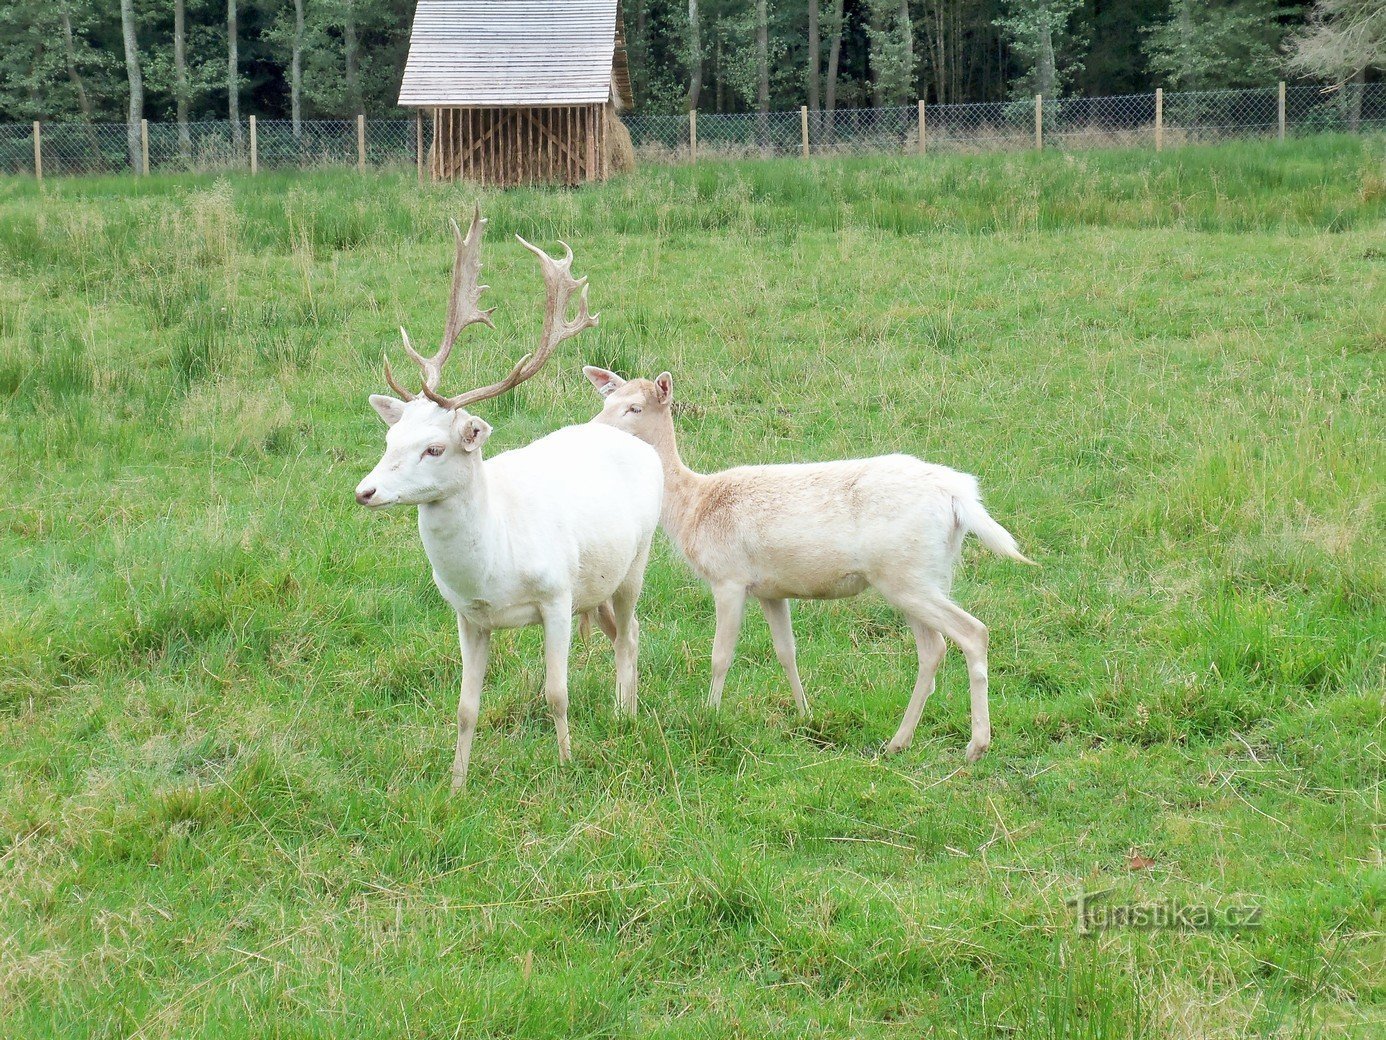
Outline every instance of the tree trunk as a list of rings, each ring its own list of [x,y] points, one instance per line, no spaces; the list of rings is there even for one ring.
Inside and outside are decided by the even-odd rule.
[[[808,26],[807,37],[808,53],[807,76],[807,99],[809,111],[817,111],[819,106],[820,48],[819,25],[819,0],[808,0]]]
[[[237,0],[228,0],[227,5],[228,56],[227,73],[228,117],[231,123],[233,144],[238,158],[242,149],[243,143],[240,121],[239,100]]]
[[[913,29],[908,0],[901,0],[899,17],[901,21],[900,29],[901,37],[901,60],[907,64],[908,72],[905,83],[905,96],[898,100],[903,104],[908,102],[911,96],[917,93],[914,89]]]
[[[304,34],[304,0],[294,0],[295,20],[291,57],[291,110],[292,132],[296,142],[300,142],[302,134],[301,118],[302,70],[302,53]]]
[[[363,100],[360,86],[359,63],[359,48],[357,36],[354,5],[353,0],[348,0],[345,6],[345,16],[343,30],[345,57],[345,75],[348,104],[353,116],[363,111]]]
[[[127,124],[127,147],[129,161],[132,169],[139,170],[141,153],[140,124],[143,117],[143,89],[134,16],[133,0],[121,0],[121,18],[125,60],[129,90],[129,100]]]
[[[829,113],[835,110],[837,84],[844,24],[844,0],[835,0],[834,7],[832,30],[833,35],[830,43],[825,86],[825,108]]]
[[[1344,89],[1349,91],[1348,102],[1348,127],[1350,132],[1357,133],[1360,128],[1363,100],[1363,95],[1365,90],[1366,68],[1362,67],[1358,69]]]
[[[769,73],[768,50],[768,7],[767,0],[756,0],[758,93],[757,100],[759,145],[763,148],[769,145]]]
[[[702,54],[698,5],[697,0],[688,0],[689,34],[688,41],[689,83],[687,98],[687,109],[692,111],[697,109],[702,85]]]
[[[60,10],[60,14],[64,38],[65,58],[68,77],[74,88],[91,150],[94,159],[100,155],[100,145],[93,126],[93,111],[89,96],[86,91],[84,82],[77,67],[74,36],[68,7],[64,5]]]
[[[1039,30],[1039,49],[1036,71],[1036,93],[1047,99],[1052,99],[1056,92],[1056,64],[1053,44],[1052,27],[1046,18]]]
[[[174,0],[174,52],[176,116],[180,154],[186,159],[191,157],[191,145],[188,121],[188,112],[186,52],[185,0]]]

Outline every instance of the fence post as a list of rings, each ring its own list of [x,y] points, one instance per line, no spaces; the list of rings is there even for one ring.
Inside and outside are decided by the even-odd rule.
[[[416,164],[418,182],[421,186],[424,182],[423,135],[423,111],[421,107],[416,114]]]
[[[801,139],[802,157],[806,159],[810,157],[809,119],[807,106],[800,106],[801,126]]]
[[[149,152],[148,120],[143,118],[140,122],[141,150],[141,171],[143,176],[148,176],[150,171]]]
[[[1157,87],[1155,93],[1155,148],[1158,153],[1163,150],[1163,92],[1162,88]]]
[[[258,150],[257,117],[253,114],[248,117],[250,156],[250,172],[252,176],[258,175]]]
[[[921,98],[917,100],[918,123],[918,131],[917,150],[919,155],[925,155],[927,150],[926,123],[926,109],[925,100]]]
[[[364,172],[366,156],[365,117],[364,113],[358,113],[357,118],[357,140],[358,162],[358,172]]]
[[[690,162],[694,164],[697,160],[697,109],[690,109],[689,114],[689,146]]]
[[[33,144],[34,164],[35,174],[37,182],[41,183],[43,179],[41,141],[41,122],[36,120],[33,123]]]
[[[1283,80],[1278,83],[1278,138],[1280,142],[1284,142],[1286,137],[1286,84]]]
[[[1035,133],[1035,146],[1036,150],[1042,150],[1043,146],[1043,120],[1042,95],[1038,94],[1035,97],[1035,111],[1034,115]]]

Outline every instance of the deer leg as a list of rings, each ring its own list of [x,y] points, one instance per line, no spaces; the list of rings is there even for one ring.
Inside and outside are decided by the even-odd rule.
[[[762,610],[769,626],[776,655],[786,673],[800,714],[805,716],[809,715],[809,708],[797,668],[795,642],[789,605],[785,599],[760,599]]]
[[[971,714],[971,740],[965,752],[968,762],[975,762],[989,747],[991,736],[988,696],[988,632],[985,625],[953,602],[941,590],[915,587],[902,592],[900,582],[892,581],[886,588],[879,587],[887,599],[904,612],[911,621],[935,630],[955,643],[963,651],[968,668]]]
[[[579,634],[584,641],[591,636],[594,619],[599,628],[611,641],[615,641],[617,632],[614,612],[609,602],[598,605],[596,609],[584,612],[579,617]]]
[[[926,703],[935,687],[935,676],[944,656],[946,648],[943,638],[938,632],[911,618],[909,624],[915,636],[919,666],[916,684],[897,732],[885,747],[885,754],[893,754],[906,748],[911,742]]]
[[[565,764],[571,760],[571,747],[567,715],[568,707],[568,663],[572,634],[572,608],[569,600],[563,602],[545,605],[541,610],[545,641],[545,697],[554,721],[558,746],[560,763]]]
[[[489,659],[490,632],[476,627],[459,617],[458,625],[463,663],[463,674],[457,714],[457,742],[453,767],[451,791],[455,794],[465,786],[473,738],[479,714],[481,694]]]
[[[609,612],[612,629],[611,636],[615,655],[617,677],[616,711],[634,717],[638,709],[638,649],[639,625],[636,615],[636,605],[642,590],[649,551],[648,542],[635,561],[622,584],[614,593],[611,600],[599,609]]]
[[[747,591],[743,586],[722,585],[713,589],[716,617],[716,626],[712,656],[712,674],[708,705],[713,710],[719,710],[726,676],[733,658],[743,615]]]

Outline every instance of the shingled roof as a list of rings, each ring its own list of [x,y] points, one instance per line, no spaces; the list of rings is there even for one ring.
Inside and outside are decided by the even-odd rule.
[[[398,102],[401,106],[442,107],[558,106],[603,103],[610,98],[614,64],[625,68],[623,46],[618,53],[619,21],[618,0],[419,0]],[[621,83],[622,93],[628,93],[628,85]]]

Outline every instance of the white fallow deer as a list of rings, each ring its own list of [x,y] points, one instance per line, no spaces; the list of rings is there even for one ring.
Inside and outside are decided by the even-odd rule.
[[[679,456],[672,417],[673,387],[671,374],[628,381],[609,371],[589,366],[583,371],[606,401],[595,421],[630,432],[657,449],[665,471],[662,526],[696,573],[712,587],[716,614],[709,706],[717,709],[734,651],[748,594],[759,600],[801,714],[809,710],[798,672],[788,599],[844,599],[873,587],[905,614],[917,642],[919,672],[904,718],[885,750],[893,754],[910,744],[945,651],[944,635],[960,647],[968,663],[971,707],[971,740],[965,757],[974,762],[986,751],[991,739],[988,701],[987,628],[950,599],[952,576],[965,534],[972,532],[991,551],[1027,563],[1013,537],[985,511],[975,477],[902,454],[827,463],[745,466],[705,475],[690,470]]]
[[[622,432],[589,424],[570,426],[483,462],[482,449],[492,428],[467,407],[504,393],[535,374],[561,342],[598,323],[587,306],[587,280],[571,277],[572,250],[560,261],[519,239],[539,259],[548,291],[540,344],[500,382],[448,398],[438,393],[441,371],[462,328],[474,323],[491,325],[490,310],[479,310],[480,241],[485,222],[476,213],[465,240],[454,221],[456,252],[451,296],[441,346],[431,358],[414,351],[404,331],[404,349],[423,371],[421,397],[400,387],[385,361],[385,379],[398,396],[370,395],[370,404],[389,427],[383,459],[356,488],[356,502],[371,508],[417,504],[419,529],[438,589],[457,614],[463,665],[452,788],[455,793],[465,782],[493,630],[540,624],[545,633],[545,694],[556,728],[560,762],[570,761],[567,671],[573,614],[598,611],[615,647],[618,711],[636,712],[638,627],[635,611],[662,497],[662,468],[653,449]],[[568,318],[569,303],[577,295],[576,316]]]

